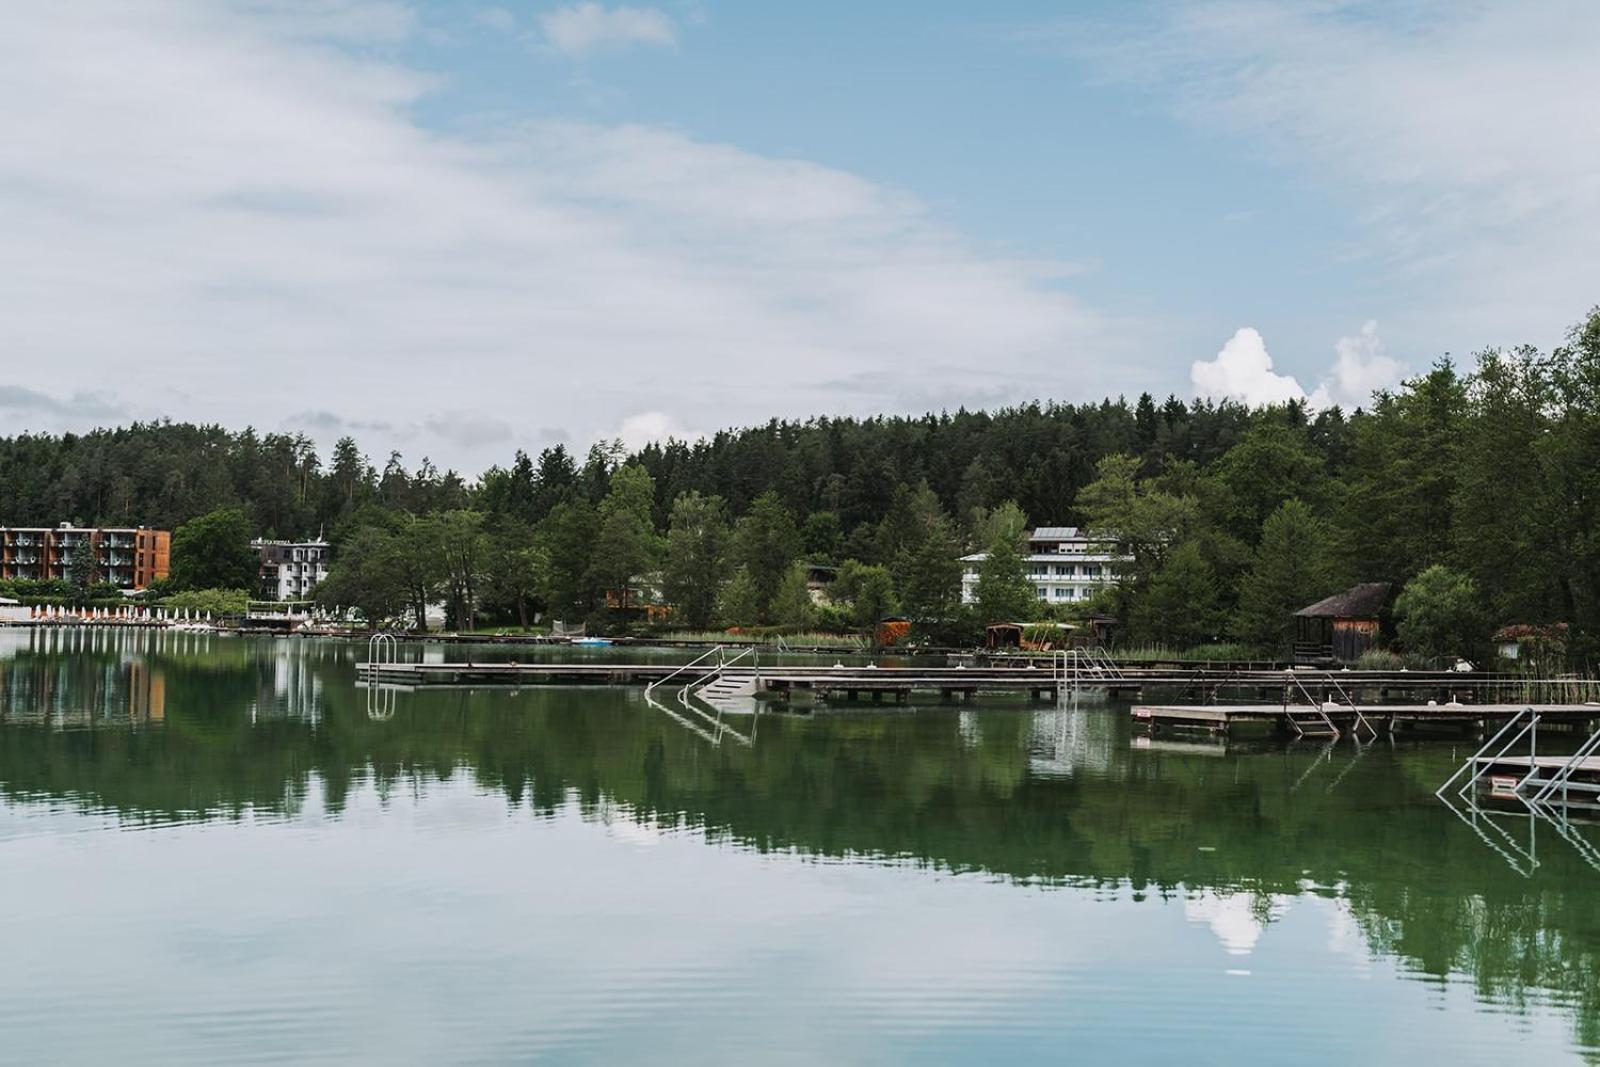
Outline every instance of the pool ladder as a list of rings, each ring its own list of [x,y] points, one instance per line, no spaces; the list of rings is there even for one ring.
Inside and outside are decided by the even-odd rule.
[[[725,646],[718,645],[647,686],[643,695],[650,706],[714,745],[719,745],[724,738],[730,738],[748,747],[754,744],[754,726],[748,737],[724,721],[724,714],[760,710],[754,697],[759,686],[759,671],[755,647],[746,647],[730,657]],[[688,678],[676,691],[668,689],[678,708],[657,694],[680,676]],[[738,667],[748,657],[751,666]]]

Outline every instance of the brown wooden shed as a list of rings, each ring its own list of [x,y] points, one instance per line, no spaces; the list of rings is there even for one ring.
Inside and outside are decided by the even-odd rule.
[[[1352,662],[1377,645],[1388,628],[1388,618],[1393,586],[1385,581],[1357,584],[1295,612],[1294,658],[1296,663]]]

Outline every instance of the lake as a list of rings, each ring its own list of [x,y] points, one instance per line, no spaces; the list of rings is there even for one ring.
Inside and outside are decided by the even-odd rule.
[[[626,689],[373,692],[356,686],[357,643],[153,632],[0,629],[0,1061],[11,1063],[435,1062],[630,1061],[715,1063],[1052,1060],[1193,1063],[1595,1062],[1600,1059],[1600,871],[1543,823],[1498,821],[1511,842],[1455,816],[1432,793],[1473,746],[1462,743],[1264,746],[1246,750],[1134,738],[1125,707],[1036,708],[1019,701],[742,718],[727,735],[689,730]],[[404,654],[465,657],[462,648],[410,646]]]

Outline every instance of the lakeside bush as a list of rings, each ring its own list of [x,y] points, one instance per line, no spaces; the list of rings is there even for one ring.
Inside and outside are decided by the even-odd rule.
[[[244,589],[197,589],[175,593],[157,600],[156,605],[164,609],[194,613],[208,613],[214,616],[241,616],[246,613],[249,595]]]

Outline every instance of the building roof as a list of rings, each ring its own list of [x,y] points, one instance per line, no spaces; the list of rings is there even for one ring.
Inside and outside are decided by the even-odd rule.
[[[1071,526],[1043,526],[1035,529],[1029,535],[1029,540],[1073,539],[1080,536],[1079,528]]]
[[[1301,617],[1340,618],[1375,618],[1380,614],[1388,601],[1392,585],[1386,582],[1371,582],[1358,584],[1297,611],[1295,615]]]

